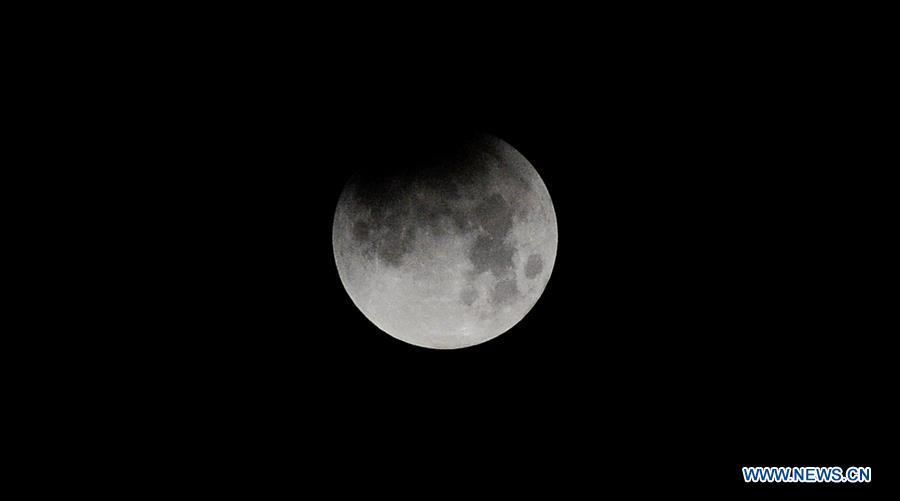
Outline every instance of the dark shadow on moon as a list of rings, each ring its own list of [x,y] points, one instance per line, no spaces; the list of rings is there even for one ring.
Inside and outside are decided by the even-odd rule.
[[[514,249],[504,241],[514,225],[514,216],[523,213],[522,204],[515,200],[508,202],[500,193],[485,191],[492,186],[490,170],[482,159],[472,158],[471,144],[452,146],[445,158],[431,167],[374,169],[358,173],[348,184],[348,202],[357,216],[352,225],[352,238],[364,249],[371,247],[384,264],[395,267],[403,265],[405,255],[414,249],[417,232],[439,238],[451,235],[466,235],[481,229],[469,256],[477,272],[490,271],[500,277],[513,267],[512,258]],[[458,201],[464,199],[481,201],[472,209]],[[527,185],[526,180],[516,180]]]

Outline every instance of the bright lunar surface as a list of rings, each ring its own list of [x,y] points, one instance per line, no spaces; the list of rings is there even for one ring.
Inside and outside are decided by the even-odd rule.
[[[555,262],[558,235],[554,209],[547,188],[532,165],[517,150],[498,138],[484,135],[439,145],[387,169],[365,169],[349,180],[340,197],[333,224],[333,246],[338,271],[344,287],[356,306],[379,328],[394,337],[417,346],[442,349],[462,348],[485,342],[509,330],[527,314],[543,292]]]

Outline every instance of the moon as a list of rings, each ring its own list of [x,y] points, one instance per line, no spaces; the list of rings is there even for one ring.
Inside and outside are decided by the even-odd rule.
[[[545,184],[529,161],[510,145],[495,136],[479,135],[462,139],[432,141],[426,146],[419,145],[387,168],[362,169],[348,181],[339,198],[333,224],[333,249],[339,276],[348,295],[363,314],[382,331],[398,339],[417,346],[438,349],[456,349],[476,345],[495,338],[512,328],[532,309],[546,287],[555,262],[558,237],[555,210]],[[374,164],[390,163],[378,158]]]

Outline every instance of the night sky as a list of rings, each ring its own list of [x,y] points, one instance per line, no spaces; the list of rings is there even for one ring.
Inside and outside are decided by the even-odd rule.
[[[163,131],[191,149],[159,155],[171,188],[192,201],[189,212],[171,210],[183,226],[175,243],[159,252],[184,264],[170,303],[191,320],[164,322],[165,385],[212,428],[219,419],[233,420],[234,446],[289,471],[304,471],[336,487],[355,483],[376,492],[406,491],[428,497],[438,489],[468,495],[594,496],[616,486],[639,490],[723,488],[729,494],[759,490],[741,482],[740,466],[872,466],[874,481],[891,476],[883,466],[888,369],[894,367],[888,258],[893,196],[886,174],[892,137],[884,126],[881,59],[863,48],[880,45],[866,38],[854,52],[839,39],[796,35],[801,19],[759,32],[759,24],[710,23],[701,31],[657,11],[627,17],[553,16],[479,23],[485,38],[458,35],[463,12],[402,30],[356,18],[327,35],[295,27],[263,30],[262,51],[234,51],[194,89],[202,99],[184,96],[184,112]],[[552,277],[535,307],[514,329],[486,343],[461,350],[429,350],[403,343],[379,331],[354,305],[342,286],[332,250],[332,223],[341,190],[357,168],[426,154],[436,147],[428,138],[491,134],[512,145],[537,169],[552,198],[560,237]],[[867,486],[815,486],[803,489],[867,490]]]

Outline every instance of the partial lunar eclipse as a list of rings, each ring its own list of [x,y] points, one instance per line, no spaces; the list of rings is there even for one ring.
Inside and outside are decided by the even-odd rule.
[[[496,137],[485,135],[442,143],[395,168],[362,170],[348,181],[339,199],[333,225],[333,245],[336,264],[343,285],[356,306],[376,326],[393,337],[418,346],[441,349],[461,348],[483,343],[511,329],[530,311],[544,290],[555,262],[558,236],[554,209],[547,188],[532,165],[514,148]]]

